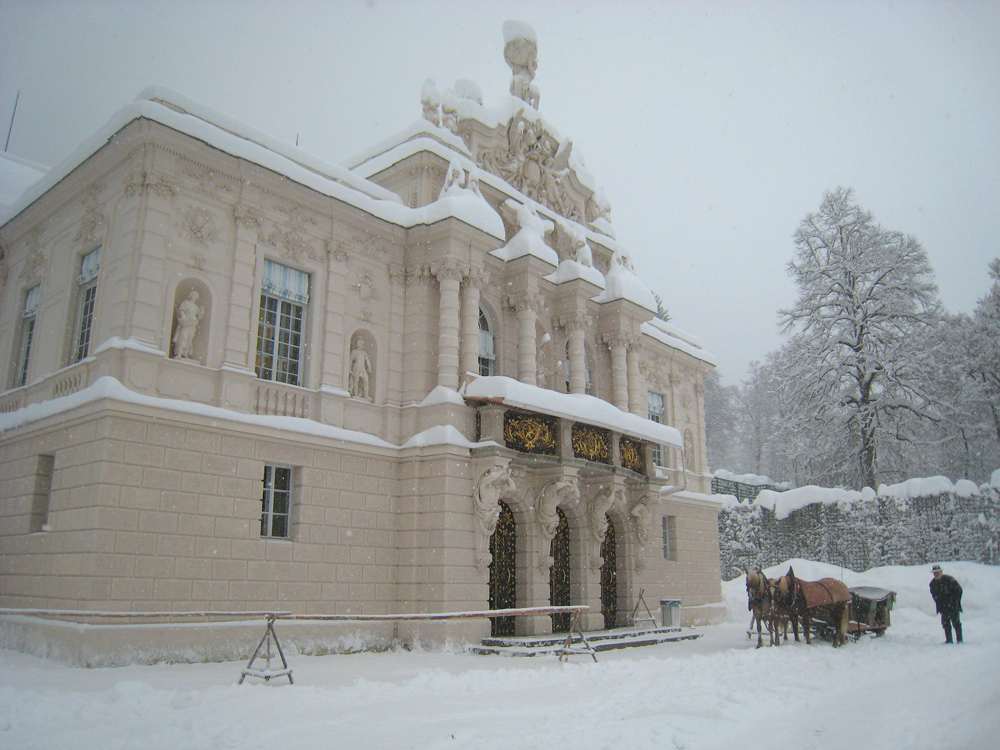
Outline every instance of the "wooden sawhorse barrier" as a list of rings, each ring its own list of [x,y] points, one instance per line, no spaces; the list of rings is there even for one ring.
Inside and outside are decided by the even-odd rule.
[[[571,625],[559,655],[560,662],[567,660],[572,655],[589,655],[597,662],[596,652],[587,640],[582,630],[581,616],[591,608],[585,605],[576,605],[490,610],[450,613],[381,615],[322,615],[297,615],[285,613],[271,613],[266,616],[265,632],[240,677],[239,684],[247,677],[261,678],[268,684],[272,678],[286,677],[293,684],[292,671],[287,662],[274,627],[275,620],[325,621],[419,621],[501,617],[505,616],[546,615],[565,613],[571,614]],[[281,669],[271,669],[271,660],[275,657],[271,649],[272,641],[281,662]],[[259,657],[265,661],[264,669],[254,669],[254,663]],[[582,645],[573,643],[574,635],[578,636]]]

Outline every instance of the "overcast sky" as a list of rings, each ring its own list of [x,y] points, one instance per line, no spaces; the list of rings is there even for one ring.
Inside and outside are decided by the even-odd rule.
[[[644,281],[665,300],[675,324],[699,337],[729,384],[745,377],[747,364],[781,345],[776,310],[793,304],[796,291],[785,270],[793,252],[792,233],[808,212],[817,210],[825,191],[844,184],[885,227],[915,235],[927,250],[947,309],[967,313],[989,288],[987,265],[1000,251],[1000,2],[538,2],[423,2],[419,0],[74,2],[0,0],[0,113],[5,138],[21,90],[7,152],[48,166],[57,163],[149,84],[165,85],[332,162],[340,162],[402,129],[420,116],[420,85],[429,76],[443,89],[463,77],[478,82],[487,104],[507,93],[510,71],[503,59],[502,22],[510,17],[531,23],[538,36],[540,113],[568,138],[610,199],[618,240],[631,251]]]

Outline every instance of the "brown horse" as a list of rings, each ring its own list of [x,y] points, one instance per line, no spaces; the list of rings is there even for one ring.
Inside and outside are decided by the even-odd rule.
[[[849,617],[848,606],[850,599],[850,591],[844,583],[832,578],[826,578],[813,582],[797,579],[791,566],[786,575],[775,580],[772,586],[772,597],[776,617],[801,617],[807,644],[811,644],[810,629],[812,616],[819,612],[827,612],[835,623],[834,648],[845,643]]]
[[[776,645],[777,635],[775,624],[772,618],[772,593],[769,579],[764,575],[763,570],[752,571],[746,571],[746,585],[748,597],[748,610],[752,612],[751,630],[755,619],[757,624],[758,641],[757,648],[761,648],[763,644],[762,633],[762,627],[766,626],[772,645]]]

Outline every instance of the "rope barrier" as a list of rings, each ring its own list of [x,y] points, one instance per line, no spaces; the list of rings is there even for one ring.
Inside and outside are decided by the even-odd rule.
[[[274,628],[275,620],[314,621],[318,622],[373,621],[430,621],[534,615],[571,614],[571,624],[559,656],[560,663],[573,654],[589,654],[597,661],[596,652],[587,641],[580,624],[581,615],[591,609],[586,605],[532,607],[443,613],[383,614],[293,614],[287,611],[221,611],[127,612],[22,608],[0,608],[0,615],[14,615],[56,618],[141,619],[186,618],[264,618],[266,622],[265,632],[239,679],[240,685],[247,676],[262,678],[269,683],[270,679],[285,676],[293,684],[292,671],[287,662]],[[282,663],[282,669],[271,670],[272,642]],[[253,663],[260,656],[266,660],[265,669],[253,669]],[[580,637],[583,647],[578,649],[572,645],[574,633]]]

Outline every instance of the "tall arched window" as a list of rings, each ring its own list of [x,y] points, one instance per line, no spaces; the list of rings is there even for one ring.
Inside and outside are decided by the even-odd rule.
[[[496,375],[496,355],[495,338],[489,318],[484,310],[480,307],[479,312],[479,375],[484,376]]]

